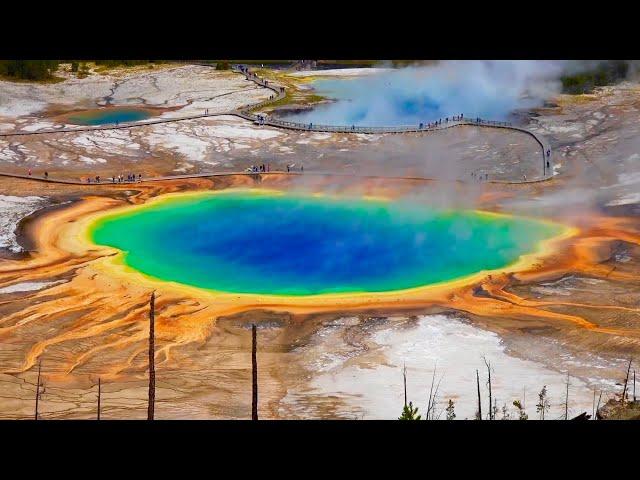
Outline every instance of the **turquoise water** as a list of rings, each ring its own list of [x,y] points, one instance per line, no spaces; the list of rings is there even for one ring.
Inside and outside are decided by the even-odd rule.
[[[496,269],[513,263],[521,254],[533,251],[541,240],[557,235],[562,227],[520,218],[485,215],[470,211],[441,212],[420,206],[392,202],[276,194],[252,191],[231,191],[223,193],[169,198],[125,214],[103,218],[91,228],[91,237],[95,243],[115,247],[124,251],[125,264],[154,277],[218,291],[286,295],[302,295],[341,292],[376,292],[402,289],[455,279],[486,269]]]
[[[121,123],[143,120],[151,117],[152,115],[149,111],[133,107],[108,107],[101,109],[89,110],[67,116],[70,123],[82,125],[99,125]]]

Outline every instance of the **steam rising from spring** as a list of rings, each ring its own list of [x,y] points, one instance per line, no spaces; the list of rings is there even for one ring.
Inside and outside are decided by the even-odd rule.
[[[471,118],[479,117],[494,120],[505,120],[513,110],[541,106],[546,98],[560,91],[561,84],[559,80],[565,62],[555,61],[443,61],[429,66],[408,67],[350,80],[319,80],[316,85],[318,91],[328,93],[339,101],[294,116],[297,121],[325,124],[376,126],[415,124],[432,121],[462,113]]]

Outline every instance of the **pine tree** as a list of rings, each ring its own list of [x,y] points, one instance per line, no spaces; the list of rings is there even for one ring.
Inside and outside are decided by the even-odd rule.
[[[416,414],[418,411],[418,407],[413,408],[412,402],[409,402],[409,404],[404,406],[403,409],[402,415],[397,419],[400,420],[421,420],[421,415]]]
[[[528,420],[528,415],[520,401],[521,400],[514,400],[513,405],[517,408],[518,412],[518,419],[521,420]]]
[[[453,420],[457,417],[456,416],[454,408],[454,403],[452,399],[449,399],[447,408],[446,409],[446,419],[449,420]]]
[[[550,402],[548,398],[547,390],[545,385],[539,394],[538,393],[539,401],[536,406],[536,410],[540,415],[540,419],[544,421],[545,413],[549,411],[550,407]]]

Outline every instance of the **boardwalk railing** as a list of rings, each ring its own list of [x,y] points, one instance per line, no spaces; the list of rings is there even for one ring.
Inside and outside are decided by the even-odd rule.
[[[243,111],[242,113],[245,118],[253,120],[260,124],[290,129],[328,132],[351,133],[381,134],[390,133],[404,133],[428,131],[439,130],[454,126],[463,125],[475,125],[505,127],[511,127],[511,124],[507,122],[484,120],[452,120],[448,121],[444,120],[436,126],[435,122],[431,125],[427,124],[423,125],[373,126],[355,126],[325,125],[321,124],[293,122],[272,118],[265,118],[261,121],[258,115]]]

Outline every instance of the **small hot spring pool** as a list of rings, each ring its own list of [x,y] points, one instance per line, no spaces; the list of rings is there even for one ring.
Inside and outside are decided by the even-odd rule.
[[[101,125],[133,122],[147,119],[156,115],[151,109],[135,107],[103,107],[105,108],[94,109],[71,113],[66,116],[66,122],[79,125]]]
[[[309,196],[262,190],[230,190],[226,191],[161,197],[150,204],[101,217],[90,226],[89,235],[94,243],[118,248],[124,252],[123,260],[126,265],[158,279],[224,292],[287,295],[305,295],[344,292],[377,292],[404,289],[457,279],[480,271],[505,267],[513,263],[523,254],[536,251],[541,241],[560,234],[564,226],[522,218],[469,211],[442,211],[391,201],[321,196]]]

